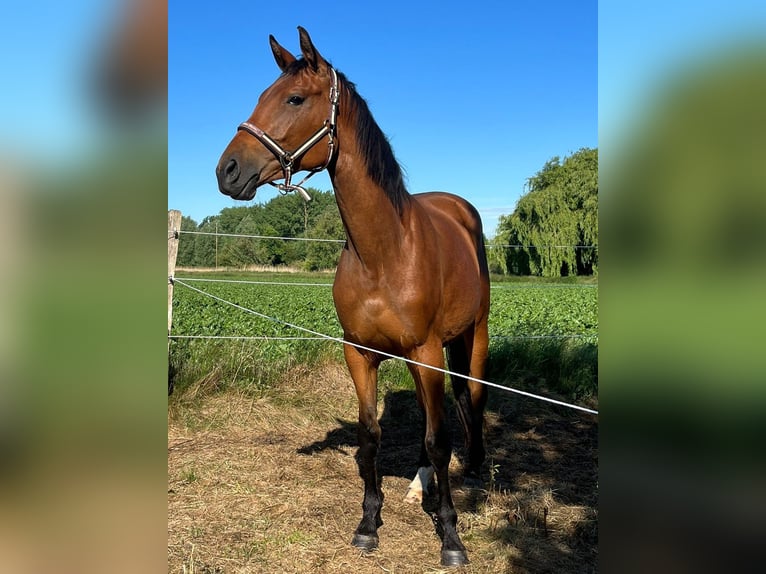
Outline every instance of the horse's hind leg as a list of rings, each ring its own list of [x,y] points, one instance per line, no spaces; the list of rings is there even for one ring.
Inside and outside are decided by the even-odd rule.
[[[424,496],[429,492],[429,486],[433,480],[434,470],[429,459],[425,446],[426,422],[426,412],[422,396],[422,390],[420,385],[416,385],[416,392],[417,400],[421,413],[420,428],[421,446],[417,472],[414,478],[411,482],[405,495],[404,501],[411,504],[418,504],[422,503]]]
[[[366,551],[373,551],[378,545],[377,528],[383,524],[380,514],[383,500],[377,469],[377,455],[380,444],[381,432],[377,417],[377,370],[379,361],[360,354],[357,350],[347,345],[344,350],[346,361],[356,389],[359,407],[358,441],[359,447],[357,458],[360,475],[364,482],[363,516],[354,534],[352,541],[353,545]]]
[[[477,476],[486,456],[483,433],[484,421],[484,413],[488,397],[488,386],[469,379],[467,383],[471,398],[472,426],[471,443],[469,451],[469,472],[474,472]],[[472,378],[485,380],[485,372],[488,355],[489,339],[487,320],[486,315],[483,320],[478,323],[474,329],[470,354],[470,369],[469,374]]]
[[[484,385],[457,375],[450,378],[457,405],[457,413],[463,427],[467,452],[467,459],[464,473],[468,482],[477,482],[480,478],[480,470],[485,458],[485,449],[483,441],[483,414],[487,399],[487,389]],[[488,346],[488,339],[485,326],[483,333],[480,328],[450,343],[447,348],[449,371],[479,379],[483,379]]]
[[[441,563],[446,566],[458,566],[468,562],[465,550],[457,531],[457,514],[452,500],[449,481],[449,465],[452,449],[444,401],[444,375],[438,371],[410,364],[409,367],[420,393],[426,414],[425,450],[436,474],[439,498],[437,516],[442,540]],[[444,363],[441,343],[422,348],[411,357],[420,362],[442,368]]]

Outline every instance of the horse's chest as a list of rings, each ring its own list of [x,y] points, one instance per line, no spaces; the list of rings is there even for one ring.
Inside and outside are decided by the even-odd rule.
[[[423,343],[427,337],[430,320],[425,315],[423,306],[411,298],[403,297],[393,298],[380,291],[361,293],[352,289],[334,293],[336,308],[339,320],[347,336],[357,342],[373,346],[382,350],[392,350],[397,351],[406,350]]]

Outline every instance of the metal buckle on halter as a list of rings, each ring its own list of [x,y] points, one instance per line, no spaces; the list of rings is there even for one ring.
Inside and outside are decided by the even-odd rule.
[[[311,197],[305,189],[300,185],[307,179],[317,171],[313,171],[297,185],[291,184],[292,168],[292,159],[286,153],[287,160],[282,163],[284,178],[285,182],[281,184],[277,184],[273,182],[269,182],[269,184],[277,188],[280,193],[286,194],[292,191],[297,191],[306,202],[311,201]]]
[[[329,118],[324,122],[323,126],[292,153],[288,152],[262,130],[248,121],[243,122],[238,126],[238,130],[243,130],[252,135],[268,149],[280,162],[284,177],[284,183],[279,184],[272,182],[267,182],[284,194],[294,191],[298,192],[305,201],[310,201],[311,197],[302,186],[304,182],[317,173],[327,168],[333,158],[335,145],[334,139],[339,98],[338,78],[336,72],[333,68],[329,68],[332,78],[329,96],[331,105]],[[323,165],[312,170],[296,185],[291,183],[292,171],[294,160],[301,157],[326,135],[328,136],[328,156]]]

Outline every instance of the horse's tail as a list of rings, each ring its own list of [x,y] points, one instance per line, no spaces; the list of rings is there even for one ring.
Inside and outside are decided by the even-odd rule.
[[[462,337],[457,338],[446,346],[448,367],[451,372],[456,374],[450,375],[451,384],[456,403],[456,408],[457,414],[464,432],[466,447],[469,445],[471,424],[472,420],[472,410],[470,392],[468,388],[467,381],[464,377],[458,375],[468,375],[470,371],[470,359],[468,355],[465,343]]]
[[[467,458],[464,465],[464,472],[467,477],[479,477],[480,469],[485,457],[485,449],[483,443],[483,434],[484,410],[487,399],[487,390],[485,385],[464,378],[470,374],[471,359],[465,337],[458,338],[447,345],[447,360],[450,371],[456,374],[450,375],[451,383],[455,399],[457,414],[464,432],[465,446],[467,450]]]

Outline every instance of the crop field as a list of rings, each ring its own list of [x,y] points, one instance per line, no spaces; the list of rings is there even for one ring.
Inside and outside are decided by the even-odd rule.
[[[235,308],[175,284],[173,334],[177,336],[259,337],[255,339],[172,339],[171,371],[176,387],[168,402],[168,571],[181,573],[250,572],[439,572],[439,541],[430,518],[436,503],[433,494],[416,506],[402,500],[417,463],[419,417],[412,380],[400,361],[386,361],[380,369],[379,412],[383,436],[379,463],[385,497],[380,549],[366,556],[350,546],[351,535],[361,515],[362,485],[356,466],[356,398],[342,358],[342,345],[330,341],[281,339],[314,336]],[[491,389],[485,422],[487,454],[481,490],[461,486],[462,438],[453,407],[449,407],[455,454],[450,468],[460,531],[471,561],[461,572],[595,572],[597,568],[597,417]],[[598,288],[595,284],[522,280],[493,283],[487,380],[597,409]],[[331,274],[208,273],[177,272],[186,283],[253,311],[334,337],[342,336],[331,298]],[[222,279],[241,282],[215,283],[190,279]],[[284,285],[274,283],[322,283],[318,286]]]
[[[175,287],[172,332],[174,336],[255,337],[259,339],[239,341],[199,339],[174,339],[170,357],[177,374],[176,383],[182,386],[210,371],[233,369],[245,385],[268,386],[268,373],[252,373],[239,362],[244,352],[254,365],[256,356],[275,365],[285,358],[308,364],[329,356],[341,361],[342,345],[317,338],[313,334],[291,327],[287,323],[325,335],[340,338],[342,333],[333,304],[331,290],[332,276],[325,273],[301,274],[279,273],[178,273],[186,284],[257,313],[253,314],[196,292],[184,285]],[[592,283],[536,282],[527,280],[514,282],[494,282],[491,291],[490,334],[491,340],[489,374],[503,378],[542,374],[550,387],[573,399],[597,395],[596,368],[598,333],[597,285]],[[387,369],[398,372],[403,385],[408,378],[402,363],[398,367],[385,364]]]
[[[342,337],[342,332],[336,316],[331,293],[332,278],[326,274],[238,274],[192,273],[186,281],[191,285],[240,306],[284,322],[290,323],[334,337]],[[494,283],[491,293],[490,337],[569,335],[585,336],[592,341],[597,335],[597,287],[591,284],[520,283]],[[297,329],[239,310],[180,285],[175,289],[173,334],[186,335],[294,337],[307,334]],[[211,283],[210,279],[224,280],[231,283]]]

